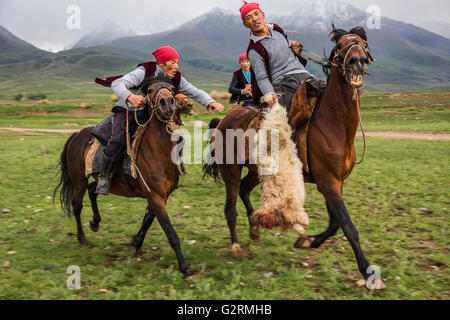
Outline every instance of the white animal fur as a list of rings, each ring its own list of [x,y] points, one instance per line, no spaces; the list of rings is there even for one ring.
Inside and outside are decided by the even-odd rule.
[[[258,172],[260,176],[262,191],[262,208],[254,213],[262,226],[269,228],[280,226],[284,229],[291,228],[297,224],[305,226],[309,226],[309,218],[303,207],[306,196],[302,171],[303,166],[297,155],[297,149],[292,139],[292,131],[290,126],[287,121],[287,113],[284,107],[277,103],[273,107],[264,112],[264,115],[260,125],[260,129],[256,137],[258,140]],[[270,140],[270,130],[274,129],[278,130],[279,136],[279,155],[278,159],[272,149],[277,147],[275,144],[271,145]],[[262,173],[274,165],[278,166],[278,170],[271,175],[262,175]],[[266,136],[263,131],[267,132]]]

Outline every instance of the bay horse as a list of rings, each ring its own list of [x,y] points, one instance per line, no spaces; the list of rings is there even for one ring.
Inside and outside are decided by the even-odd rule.
[[[144,110],[147,114],[148,123],[142,136],[136,159],[136,164],[145,181],[127,176],[123,180],[117,173],[112,177],[110,193],[125,197],[139,197],[147,200],[147,207],[141,227],[137,235],[133,236],[132,245],[136,248],[135,257],[142,255],[142,245],[147,232],[156,217],[165,233],[178,261],[180,271],[187,277],[194,274],[184,259],[181,249],[179,239],[170,221],[166,206],[169,195],[177,188],[179,177],[179,170],[171,158],[172,149],[177,146],[177,141],[172,141],[170,131],[168,127],[169,120],[175,120],[176,123],[181,124],[180,113],[193,114],[192,103],[185,103],[189,100],[175,100],[174,85],[161,81],[155,81],[149,85],[146,94],[147,105]],[[91,133],[93,126],[73,134],[66,142],[60,157],[61,178],[59,183],[55,190],[55,194],[61,185],[60,200],[62,208],[70,218],[72,212],[76,220],[78,241],[82,245],[89,245],[84,233],[81,221],[81,215],[83,199],[87,189],[91,203],[93,212],[93,219],[90,223],[91,230],[97,233],[101,219],[97,204],[97,196],[95,192],[99,174],[93,174],[95,181],[90,183],[85,176],[85,159],[90,147],[90,143],[94,137]]]
[[[331,61],[328,84],[313,113],[307,135],[308,160],[309,168],[308,173],[303,170],[304,181],[315,184],[324,197],[329,216],[329,227],[323,232],[314,236],[302,235],[296,242],[294,246],[298,248],[317,248],[341,228],[353,249],[360,272],[367,281],[369,277],[368,269],[370,265],[361,248],[358,232],[351,220],[343,199],[343,182],[351,173],[356,163],[354,140],[359,123],[359,90],[369,65],[373,60],[368,51],[366,32],[362,27],[354,28],[349,33],[333,26],[333,30],[330,34],[335,45],[330,57]],[[236,164],[205,164],[203,169],[204,173],[218,179],[222,178],[226,187],[226,196],[225,213],[231,237],[233,256],[238,257],[247,256],[239,246],[236,231],[236,205],[238,194],[245,205],[250,227],[250,238],[257,241],[260,236],[259,226],[252,217],[254,209],[250,200],[250,193],[260,183],[256,165],[245,164],[249,173],[241,180],[242,165]],[[223,141],[226,141],[227,129],[237,130],[246,128],[254,112],[244,107],[236,107],[229,112],[216,128],[223,134]],[[296,97],[294,97],[289,119],[296,118],[295,111]],[[224,143],[221,154],[226,154],[226,147]],[[295,141],[298,148],[300,142],[298,136]],[[234,151],[236,157],[236,147]]]

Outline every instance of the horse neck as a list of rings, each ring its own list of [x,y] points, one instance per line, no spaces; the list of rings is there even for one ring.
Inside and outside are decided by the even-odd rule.
[[[144,148],[152,152],[156,152],[161,156],[170,158],[172,149],[167,147],[172,144],[171,140],[171,136],[168,132],[165,124],[158,120],[155,114],[149,123],[143,136],[141,147],[141,151],[143,146],[145,146]]]
[[[333,66],[331,69],[330,77],[328,85],[320,104],[320,108],[323,113],[328,115],[325,119],[329,119],[328,125],[338,127],[345,132],[348,137],[355,137],[359,122],[359,89],[357,89],[357,101],[353,100],[354,95],[355,93],[353,88],[348,83],[337,67]]]

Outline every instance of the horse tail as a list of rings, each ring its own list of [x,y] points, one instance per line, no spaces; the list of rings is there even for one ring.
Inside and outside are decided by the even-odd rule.
[[[211,149],[207,156],[205,163],[203,166],[202,170],[203,174],[203,178],[206,178],[208,176],[214,178],[215,182],[219,182],[221,178],[220,175],[216,161],[214,156],[214,152],[212,149],[212,145],[210,145]],[[218,118],[214,118],[210,121],[209,125],[209,129],[211,130],[217,128],[217,127],[222,119]],[[210,140],[212,135],[210,130]]]
[[[74,133],[66,142],[62,152],[60,158],[57,168],[59,167],[61,172],[60,180],[54,191],[53,196],[53,205],[55,201],[55,196],[58,190],[61,186],[60,197],[61,208],[64,211],[70,219],[72,212],[73,188],[70,178],[67,163],[67,153],[69,144],[77,133]]]

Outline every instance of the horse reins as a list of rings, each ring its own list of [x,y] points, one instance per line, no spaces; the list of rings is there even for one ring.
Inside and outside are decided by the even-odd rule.
[[[148,192],[151,193],[151,191],[145,180],[138,167],[135,161],[134,162],[134,157],[132,153],[130,140],[129,127],[129,108],[128,101],[126,101],[126,131],[127,153],[130,158],[133,165],[136,169],[137,172]],[[136,123],[137,121],[137,117],[136,119]]]
[[[145,97],[146,105],[151,110],[151,114],[148,120],[143,124],[140,123],[138,119],[137,112],[142,109],[135,108],[134,113],[135,116],[134,119],[136,123],[139,127],[146,127],[150,122],[155,114],[159,121],[165,124],[166,131],[170,134],[172,134],[168,127],[169,123],[174,120],[173,119],[175,112],[172,113],[170,117],[166,119],[159,115],[158,110],[161,110],[161,108],[156,106],[152,100],[158,101],[161,95],[164,90],[171,92],[168,88],[162,87],[156,91],[156,92],[151,99],[148,95]],[[127,149],[127,153],[130,158],[132,163],[148,192],[151,193],[151,191],[149,187],[139,169],[134,159],[132,152],[130,139],[129,128],[129,108],[128,101],[126,101],[126,131]],[[178,171],[183,175],[180,169],[177,163]]]
[[[326,66],[331,65],[338,67],[336,66],[339,66],[329,60],[306,49],[302,47],[295,51],[296,54],[308,60],[320,65],[324,67],[328,67]],[[323,61],[327,63],[328,64],[324,64],[323,62],[318,61],[311,57],[302,53],[302,51],[303,51],[307,52]]]

